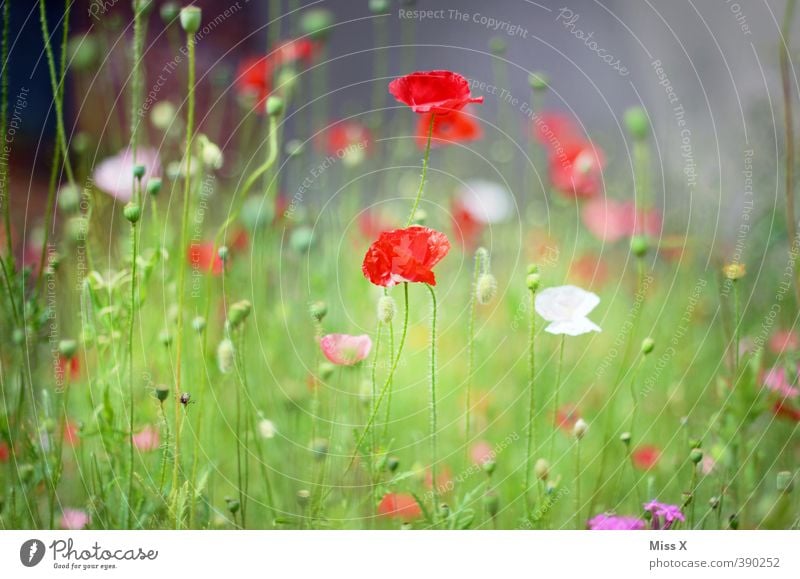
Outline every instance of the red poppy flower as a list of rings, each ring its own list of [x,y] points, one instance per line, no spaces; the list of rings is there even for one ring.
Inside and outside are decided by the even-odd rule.
[[[632,453],[632,460],[635,467],[641,470],[649,470],[655,467],[659,461],[661,456],[661,452],[659,448],[653,445],[645,445],[635,449]]]
[[[362,266],[362,270],[366,278],[373,284],[385,287],[391,287],[401,282],[417,282],[435,285],[436,281],[432,268],[448,254],[450,244],[445,234],[423,226],[412,226],[404,229],[397,229],[381,233],[379,239],[372,244],[366,253]]]
[[[776,417],[785,419],[794,422],[800,422],[800,409],[796,408],[792,406],[784,400],[777,400],[773,406],[773,412]]]
[[[224,268],[224,264],[218,253],[214,251],[214,242],[194,242],[190,244],[187,254],[192,269],[205,273],[210,272],[216,276],[221,274]]]
[[[59,380],[66,378],[70,380],[77,380],[80,376],[80,363],[78,357],[74,356],[69,359],[63,356],[59,356],[55,364],[55,371],[56,379]]]
[[[462,111],[453,111],[453,113],[445,116],[435,115],[432,134],[432,146],[446,145],[454,143],[473,141],[482,138],[482,129],[474,117]],[[417,145],[422,149],[426,148],[428,134],[430,129],[430,118],[432,113],[427,113],[420,116],[417,126],[416,135]]]
[[[422,514],[421,508],[411,494],[399,493],[387,493],[381,500],[378,507],[378,514],[383,517],[400,519],[405,522],[409,522],[419,518]]]
[[[562,406],[557,410],[556,417],[556,426],[560,429],[566,432],[571,433],[576,421],[581,417],[578,408],[573,404],[567,404]]]
[[[443,466],[437,474],[437,493],[441,494],[445,494],[451,491],[453,487],[453,483],[452,472],[448,466]],[[432,489],[433,476],[430,468],[425,469],[425,477],[424,484],[427,489]]]
[[[64,440],[64,444],[71,447],[75,447],[79,444],[80,440],[79,435],[79,430],[77,424],[71,420],[67,420],[62,427],[62,432]]]
[[[321,149],[329,155],[336,156],[346,160],[350,157],[369,154],[374,140],[370,130],[363,123],[353,120],[347,120],[335,124],[320,135],[321,138],[317,142]]]
[[[317,44],[307,39],[287,40],[276,46],[270,54],[263,56],[247,58],[239,64],[236,79],[237,92],[241,95],[254,98],[259,110],[263,110],[263,105],[266,99],[273,91],[272,80],[275,72],[285,65],[293,65],[301,61],[310,62],[317,52]]]
[[[0,441],[0,462],[6,462],[9,460],[10,452],[8,445],[4,441]]]
[[[477,246],[482,232],[484,228],[484,224],[475,218],[473,214],[459,198],[452,201],[452,218],[453,230],[464,248],[468,251],[474,250]]]
[[[569,273],[570,278],[579,282],[581,286],[602,287],[608,281],[608,267],[605,261],[595,254],[589,253],[585,253],[576,259],[570,264]]]
[[[461,75],[447,70],[433,70],[435,71],[416,72],[393,80],[389,85],[389,91],[398,101],[408,105],[415,113],[433,113],[445,115],[461,109],[469,103],[483,103],[483,97],[471,97],[468,81]]]

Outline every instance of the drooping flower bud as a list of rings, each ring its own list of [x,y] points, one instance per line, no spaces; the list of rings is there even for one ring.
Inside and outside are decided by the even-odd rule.
[[[653,339],[648,337],[642,341],[641,350],[642,354],[647,355],[651,353],[654,349],[655,343]]]
[[[228,318],[231,328],[235,328],[244,322],[249,315],[252,309],[252,303],[248,300],[242,300],[233,304],[230,308],[228,314]]]
[[[308,504],[310,497],[310,491],[305,489],[297,490],[296,497],[299,506],[304,507]]]
[[[631,433],[626,431],[627,432],[623,432],[620,436],[620,440],[623,444],[628,445],[630,444],[631,438]]]
[[[144,165],[140,164],[136,164],[133,168],[133,175],[135,179],[140,180],[142,179],[146,171],[146,167]]]
[[[319,323],[323,320],[327,313],[327,306],[325,302],[321,301],[317,301],[310,304],[309,308],[309,312],[311,316],[315,321]]]
[[[534,473],[537,478],[543,481],[547,480],[549,476],[549,471],[550,465],[548,461],[543,458],[539,458],[536,462],[534,466]]]
[[[206,326],[206,321],[204,317],[200,316],[196,316],[192,321],[192,327],[196,333],[202,333]]]
[[[588,429],[588,423],[580,417],[575,423],[573,427],[573,435],[577,440],[581,440],[585,435]]]
[[[59,341],[59,351],[61,355],[68,359],[70,359],[74,357],[77,351],[78,345],[76,341],[71,339],[67,339]]]

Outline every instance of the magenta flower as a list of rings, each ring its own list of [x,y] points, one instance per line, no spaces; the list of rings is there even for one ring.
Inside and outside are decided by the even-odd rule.
[[[81,530],[89,524],[91,523],[91,518],[84,510],[67,508],[63,510],[60,522],[60,528],[67,530]]]
[[[158,430],[152,426],[147,426],[139,432],[132,435],[132,442],[135,448],[142,452],[147,452],[155,450],[159,448],[160,440]]]
[[[587,525],[590,530],[643,530],[645,527],[645,522],[639,518],[626,516],[621,516],[610,514],[599,514],[588,521]]]
[[[775,366],[767,371],[762,377],[762,383],[763,387],[778,394],[783,398],[793,398],[800,394],[800,389],[791,385],[786,369],[781,366]]]
[[[367,334],[356,336],[344,334],[329,334],[321,338],[320,342],[320,346],[325,357],[331,362],[338,365],[344,365],[348,366],[353,365],[367,358],[371,350],[372,342]]]
[[[101,190],[121,202],[126,203],[132,199],[134,187],[134,177],[133,172],[134,166],[131,149],[124,149],[114,156],[107,158],[94,168],[93,178],[95,185]],[[150,148],[142,148],[137,151],[136,164],[146,167],[142,181],[143,187],[151,177],[159,177],[161,173],[161,168],[157,150]]]
[[[661,529],[666,530],[670,529],[675,521],[685,522],[685,518],[679,506],[666,504],[654,500],[642,506],[645,511],[651,513],[651,525],[653,530],[657,530]]]

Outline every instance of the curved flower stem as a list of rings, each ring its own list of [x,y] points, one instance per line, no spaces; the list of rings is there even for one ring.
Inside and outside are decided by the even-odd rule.
[[[469,464],[469,453],[471,418],[471,396],[474,368],[474,348],[475,332],[476,298],[477,284],[481,270],[480,257],[478,252],[476,252],[475,259],[473,280],[470,293],[469,305],[470,311],[468,326],[468,360],[465,411],[465,444],[464,452],[465,462],[464,462],[466,468]]]
[[[379,411],[376,404],[377,390],[376,375],[380,351],[383,324],[379,321],[378,323],[373,365],[371,371],[371,412],[375,414]],[[375,466],[376,438],[375,425],[370,429],[371,439],[370,468],[371,474],[371,488],[372,500],[371,511],[375,509],[377,504],[376,486],[377,478]]]
[[[534,350],[536,330],[534,302],[535,304],[535,289],[530,289],[530,296],[529,327],[529,341],[528,345],[529,363],[529,375],[528,379],[529,401],[527,429],[526,467],[525,474],[525,493],[526,515],[530,517],[532,506],[530,495],[531,483],[531,465],[535,444],[535,428],[534,424],[535,404],[535,348]]]
[[[552,427],[556,430],[558,423],[558,411],[559,397],[561,382],[561,377],[563,362],[565,335],[562,334],[559,349],[559,358],[556,378],[553,411],[552,418],[553,416]],[[557,433],[554,430],[551,436],[548,459],[552,465],[554,451],[555,441]]]
[[[430,361],[430,386],[429,390],[430,398],[429,402],[431,450],[432,458],[431,468],[432,484],[432,496],[434,513],[438,511],[437,492],[437,465],[438,459],[437,436],[437,412],[436,389],[436,334],[437,312],[437,302],[434,287],[431,285],[427,285],[431,298],[432,307],[431,328]],[[434,514],[434,521],[435,523],[438,515]]]
[[[181,515],[177,512],[178,486],[178,479],[180,460],[181,378],[183,336],[183,326],[185,314],[185,282],[187,266],[187,257],[183,255],[180,266],[178,289],[179,300],[176,345],[175,419],[175,447],[173,461],[172,486],[175,529],[179,529],[181,522]],[[183,212],[181,226],[181,248],[184,254],[188,243],[188,227],[190,202],[192,147],[194,139],[195,91],[195,53],[196,41],[194,33],[187,32],[188,64],[187,97],[187,119],[185,140],[186,172],[184,178]],[[180,250],[177,255],[182,255]]]
[[[408,282],[404,282],[404,316],[402,333],[398,347],[397,354],[393,361],[388,375],[382,387],[374,408],[369,417],[365,426],[356,443],[354,453],[349,462],[343,474],[346,475],[352,467],[358,455],[359,450],[375,420],[377,414],[377,410],[380,406],[389,388],[400,359],[407,335],[409,311],[408,302]]]
[[[690,461],[692,468],[691,484],[690,488],[691,500],[691,506],[689,516],[689,530],[694,530],[695,526],[695,518],[697,498],[697,475],[698,465]]]
[[[432,136],[436,114],[432,112],[427,136],[425,152],[423,160],[422,170],[420,183],[412,209],[405,227],[409,227],[412,223],[415,217],[425,186],[430,153]]]
[[[638,505],[643,503],[639,487],[636,469],[633,458],[632,449],[631,445],[635,444],[634,437],[634,432],[635,424],[639,408],[639,398],[637,392],[637,385],[639,372],[644,361],[644,355],[640,355],[639,360],[635,367],[630,385],[630,389],[632,400],[632,410],[629,428],[630,440],[626,447],[627,459],[630,464],[633,477],[633,483],[637,498]]]
[[[381,437],[381,442],[385,444],[388,433],[388,425],[390,421],[391,414],[392,392],[392,386],[393,380],[390,379],[388,383],[388,391],[385,411],[383,429]],[[393,322],[390,322],[388,326],[388,336],[389,340],[388,347],[388,360],[390,367],[394,358],[394,327]]]
[[[576,521],[575,528],[580,531],[580,523],[582,519],[580,515],[581,509],[581,497],[580,480],[581,468],[580,439],[576,437],[575,446],[575,486],[576,490],[575,495],[575,514],[574,514]]]

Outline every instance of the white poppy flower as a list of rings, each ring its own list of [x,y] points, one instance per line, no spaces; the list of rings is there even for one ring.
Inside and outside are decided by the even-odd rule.
[[[459,200],[466,211],[476,220],[484,224],[498,223],[504,221],[510,217],[513,211],[513,205],[511,195],[505,187],[497,183],[479,179],[475,179],[465,183],[459,193]]]
[[[552,334],[564,334],[572,336],[582,335],[591,331],[600,332],[601,328],[587,318],[588,314],[599,304],[600,300],[596,294],[571,285],[546,288],[535,296],[535,310],[543,318],[550,323],[544,330]]]

